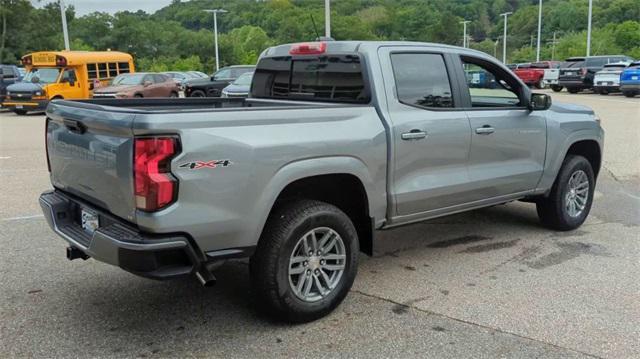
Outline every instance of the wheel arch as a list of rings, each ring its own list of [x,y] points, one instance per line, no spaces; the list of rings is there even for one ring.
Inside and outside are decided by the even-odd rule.
[[[325,202],[336,206],[348,215],[353,222],[358,233],[361,251],[371,256],[373,249],[373,239],[376,215],[380,213],[382,204],[376,202],[379,198],[386,199],[386,195],[376,196],[373,181],[367,169],[366,165],[356,158],[346,157],[317,158],[293,162],[283,167],[278,171],[264,191],[266,197],[261,200],[266,206],[257,206],[265,210],[257,209],[255,213],[259,216],[260,220],[256,238],[260,238],[270,213],[280,205],[294,199],[306,198]]]

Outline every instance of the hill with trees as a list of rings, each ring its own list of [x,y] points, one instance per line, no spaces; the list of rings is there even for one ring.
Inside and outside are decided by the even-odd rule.
[[[67,9],[71,46],[75,50],[117,50],[133,53],[140,70],[179,70],[196,69],[211,72],[214,63],[213,32],[213,16],[203,9],[224,8],[230,12],[218,16],[220,64],[239,64],[254,63],[263,49],[274,44],[312,40],[324,32],[324,0],[196,0],[174,2],[152,14],[126,11],[110,14],[98,12],[76,17],[73,7]],[[499,14],[510,10],[507,55],[508,62],[534,61],[537,29],[538,0],[333,0],[332,5],[332,36],[337,40],[403,40],[435,42],[462,45],[462,19],[468,20],[469,46],[501,58],[503,21]],[[63,45],[59,8],[57,2],[35,9],[28,0],[0,0],[0,63],[16,63],[22,55],[33,51],[62,49]],[[640,0],[594,0],[591,54],[624,54],[640,59]],[[542,59],[557,59],[585,55],[588,0],[545,0],[543,8]]]

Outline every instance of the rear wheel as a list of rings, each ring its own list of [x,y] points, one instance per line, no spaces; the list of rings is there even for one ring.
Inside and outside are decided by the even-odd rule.
[[[178,96],[179,95],[175,92],[171,92],[169,96],[171,98],[177,98]]]
[[[572,94],[575,94],[579,92],[580,90],[577,88],[567,88],[567,91]]]
[[[21,115],[22,116],[27,114],[27,111],[25,110],[19,109],[15,109],[14,111],[17,115]]]
[[[565,159],[558,175],[548,197],[537,200],[537,213],[542,223],[546,226],[556,230],[564,231],[573,230],[583,224],[587,217],[591,208],[595,186],[595,177],[590,162],[584,157],[576,155],[568,155]]]
[[[545,81],[542,79],[541,79],[535,83],[534,86],[538,89],[542,89],[546,88],[546,81]]]
[[[354,281],[357,271],[357,261],[359,249],[357,233],[349,217],[335,206],[322,202],[307,200],[302,200],[282,205],[270,215],[255,253],[251,259],[250,268],[252,287],[256,293],[257,303],[261,310],[277,319],[292,322],[308,322],[326,315],[338,306],[346,296]]]
[[[141,94],[136,94],[135,93],[134,98],[143,98],[143,95]]]
[[[561,92],[563,88],[562,86],[556,85],[551,85],[551,89],[555,92]]]
[[[631,98],[635,97],[636,93],[635,91],[623,91],[623,95],[626,97]]]

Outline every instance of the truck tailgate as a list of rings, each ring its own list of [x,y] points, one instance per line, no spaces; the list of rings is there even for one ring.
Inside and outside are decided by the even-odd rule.
[[[47,127],[46,132],[51,181],[54,187],[76,196],[129,221],[135,221],[135,201],[133,191],[133,138],[132,127],[135,114],[119,112],[108,112],[95,109],[61,105],[51,103],[48,109]]]

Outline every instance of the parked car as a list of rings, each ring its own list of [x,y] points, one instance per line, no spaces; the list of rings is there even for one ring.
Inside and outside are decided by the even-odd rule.
[[[607,94],[620,91],[620,79],[621,75],[624,70],[629,64],[628,62],[626,63],[622,62],[618,63],[608,64],[603,67],[603,69],[597,72],[594,77],[594,84],[593,88],[594,92],[603,95],[607,95]]]
[[[622,73],[620,77],[620,88],[622,93],[627,97],[633,97],[640,94],[640,61],[636,61],[631,63]]]
[[[518,65],[514,72],[525,84],[541,89],[547,87],[547,85],[557,85],[557,75],[557,71],[558,63],[550,61],[544,61],[527,64]],[[553,72],[547,74],[547,70],[556,70]]]
[[[583,224],[589,213],[600,168],[604,133],[594,112],[585,106],[552,104],[550,96],[532,91],[499,61],[478,51],[446,45],[406,42],[329,41],[277,46],[264,50],[257,64],[249,98],[179,99],[171,101],[140,100],[135,104],[119,100],[55,101],[48,105],[45,139],[52,189],[42,194],[39,201],[49,226],[68,243],[67,258],[97,259],[145,277],[164,279],[193,274],[206,286],[216,282],[211,268],[229,258],[250,257],[249,270],[255,302],[268,314],[284,321],[305,322],[327,315],[345,299],[356,276],[360,250],[371,255],[376,231],[515,200],[535,203],[541,222],[553,230],[570,231]],[[465,68],[494,79],[495,87],[473,88],[465,77]]]
[[[602,56],[576,57],[567,59],[560,70],[559,79],[559,86],[565,87],[569,93],[576,93],[585,89],[591,89],[593,86],[593,81],[595,73],[603,69],[604,65],[611,63],[626,62],[631,62],[632,59],[623,55],[614,55],[610,56]]]
[[[248,65],[239,65],[237,66],[231,66],[223,68],[218,71],[210,77],[202,79],[193,79],[186,82],[185,87],[185,93],[186,97],[220,97],[223,89],[226,87],[244,73],[254,71],[256,66]]]
[[[251,85],[254,72],[246,72],[239,77],[228,86],[223,89],[221,97],[248,97],[250,90]]]
[[[7,87],[21,80],[21,76],[18,67],[14,65],[10,65],[0,64],[0,107],[7,97]]]
[[[192,79],[199,78],[201,78],[188,72],[169,71],[171,72],[164,72],[163,74],[168,76],[174,80],[176,82],[183,88],[187,81]]]
[[[179,85],[172,79],[169,76],[157,73],[140,73],[120,75],[113,79],[112,83],[108,86],[96,89],[93,94],[93,98],[131,98],[154,97],[178,97],[178,93],[180,89]]]

